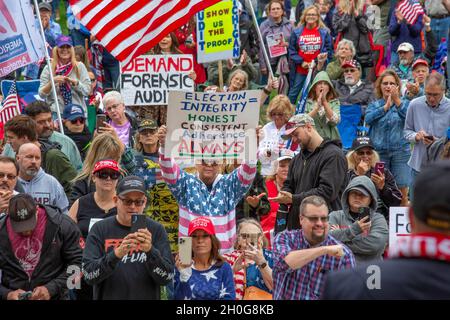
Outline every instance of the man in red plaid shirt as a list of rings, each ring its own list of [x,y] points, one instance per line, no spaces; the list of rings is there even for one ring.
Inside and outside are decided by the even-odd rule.
[[[329,227],[328,222],[328,208],[325,200],[318,196],[309,196],[303,200],[300,206],[300,220],[301,230],[284,231],[276,236],[274,243],[274,266],[273,270],[274,286],[274,300],[318,300],[322,292],[325,278],[327,273],[337,270],[355,268],[355,260],[351,250],[328,234]]]

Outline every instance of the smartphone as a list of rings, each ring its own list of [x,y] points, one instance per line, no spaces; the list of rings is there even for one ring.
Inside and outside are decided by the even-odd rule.
[[[107,118],[105,114],[98,114],[96,117],[96,128],[100,128],[105,126],[104,122],[108,121],[107,120]]]
[[[383,174],[384,176],[385,172],[385,163],[383,162],[376,162],[375,167],[375,172],[378,176],[378,174]]]
[[[426,136],[423,137],[429,140],[433,140],[432,141],[434,140],[434,136],[430,135]]]
[[[31,298],[32,294],[32,292],[30,291],[26,291],[28,292],[20,293],[18,299],[19,300],[29,300]]]
[[[179,257],[182,265],[190,265],[192,262],[192,238],[190,237],[179,237],[178,245],[179,249]]]
[[[144,229],[147,227],[146,222],[146,216],[142,214],[132,214],[131,217],[131,233],[135,233],[136,232],[140,229]]]
[[[370,221],[370,208],[368,207],[361,207],[359,210],[358,220],[362,220],[364,218],[368,216],[369,218],[366,222],[368,222]]]

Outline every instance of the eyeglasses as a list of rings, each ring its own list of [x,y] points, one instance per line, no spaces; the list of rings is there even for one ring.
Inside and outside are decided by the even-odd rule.
[[[119,196],[119,199],[123,202],[125,206],[130,206],[134,204],[135,204],[136,207],[139,207],[143,205],[145,201],[144,199],[139,199],[135,200],[124,198],[120,198]]]
[[[145,129],[147,130],[143,130],[139,132],[139,134],[147,136],[149,135],[153,135],[157,133],[157,129]]]
[[[12,180],[16,179],[17,176],[12,174],[8,174],[0,172],[0,179],[5,179],[5,176],[8,180]]]
[[[317,223],[319,220],[323,223],[328,223],[329,219],[329,217],[328,216],[324,217],[311,216],[301,215],[306,218],[311,222],[313,223]]]
[[[358,70],[356,69],[346,69],[345,68],[344,73],[354,73]]]
[[[85,123],[85,119],[83,118],[78,118],[76,119],[70,121],[70,122],[75,125],[76,124],[83,124]]]
[[[356,154],[359,156],[363,156],[365,155],[370,156],[374,153],[373,152],[372,150],[367,150],[369,151],[356,151]]]
[[[109,178],[112,180],[116,180],[120,177],[120,173],[119,172],[111,171],[99,171],[94,174],[100,179],[105,180]]]
[[[192,235],[191,237],[194,239],[205,239],[210,237],[210,235],[206,234],[202,234],[204,235]]]
[[[315,17],[319,15],[316,14],[306,14],[306,17]]]
[[[390,86],[388,85],[392,86],[396,86],[398,84],[394,82],[382,82],[381,84],[384,86]]]
[[[273,117],[283,117],[284,115],[284,113],[270,113],[270,116]]]
[[[113,104],[115,105],[111,105],[111,106],[106,108],[106,111],[110,112],[111,111],[115,110],[121,106],[121,104]]]

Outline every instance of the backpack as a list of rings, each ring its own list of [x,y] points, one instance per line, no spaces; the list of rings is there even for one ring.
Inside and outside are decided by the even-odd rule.
[[[41,150],[41,167],[44,168],[45,168],[45,164],[46,158],[48,151],[52,150],[53,149],[61,150],[62,146],[57,142],[53,142],[46,139],[38,139],[39,142],[41,146],[40,148]]]

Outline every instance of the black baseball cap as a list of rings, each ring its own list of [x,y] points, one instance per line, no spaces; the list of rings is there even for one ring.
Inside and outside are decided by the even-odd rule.
[[[150,119],[145,119],[141,121],[138,127],[138,131],[140,132],[147,129],[158,129],[158,125],[157,124],[154,120]]]
[[[352,151],[356,151],[363,148],[367,147],[372,149],[373,150],[375,149],[372,143],[370,138],[366,136],[361,136],[363,137],[358,137],[353,140],[352,147]]]
[[[37,208],[36,203],[32,197],[28,194],[22,193],[11,198],[9,204],[8,212],[12,228],[14,232],[18,233],[27,231],[31,231],[35,229],[37,222]]]
[[[450,227],[450,161],[446,160],[434,163],[422,169],[416,178],[413,193],[414,194],[412,207],[414,216],[419,220],[423,222],[430,227],[433,228],[449,231]]]
[[[146,192],[144,180],[140,177],[136,176],[128,176],[124,178],[118,183],[116,190],[116,192],[118,196],[122,196],[130,192],[140,192],[144,194],[145,196]]]

